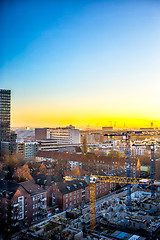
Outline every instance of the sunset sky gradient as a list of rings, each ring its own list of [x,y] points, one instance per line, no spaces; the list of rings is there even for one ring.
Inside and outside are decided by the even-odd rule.
[[[152,0],[115,0],[109,1],[95,0],[61,0],[55,1],[48,0],[44,1],[38,0],[1,0],[0,6],[0,88],[11,89],[12,93],[12,126],[50,127],[55,126],[63,126],[71,124],[81,127],[88,126],[107,126],[111,120],[122,127],[125,121],[127,127],[149,126],[150,121],[157,120],[157,124],[160,126],[160,45],[160,1]]]

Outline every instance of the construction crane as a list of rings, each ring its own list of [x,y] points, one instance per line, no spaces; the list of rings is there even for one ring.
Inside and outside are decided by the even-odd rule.
[[[109,176],[92,175],[91,174],[89,178],[77,177],[67,176],[63,178],[66,180],[80,180],[87,181],[89,185],[90,199],[90,227],[93,231],[95,229],[96,223],[96,183],[101,182],[105,183],[109,182],[116,183],[129,184],[129,185],[133,184],[140,185],[138,184],[145,185],[158,186],[160,185],[160,181],[158,181],[151,179],[138,178],[128,177]]]
[[[126,160],[127,176],[125,177],[111,176],[107,176],[91,175],[88,181],[89,182],[90,196],[90,225],[91,229],[95,229],[96,223],[96,182],[103,182],[122,183],[127,184],[127,196],[126,207],[127,211],[130,211],[132,207],[131,200],[131,184],[151,185],[152,189],[156,188],[154,186],[158,184],[159,184],[159,182],[154,180],[155,178],[155,174],[151,176],[151,179],[135,178],[131,177],[131,172],[130,151],[130,137],[135,135],[139,136],[143,136],[144,131],[125,131],[127,132],[122,132],[118,134],[105,134],[104,136],[114,137],[117,136],[121,136],[126,142]],[[152,151],[151,149],[151,157],[152,173],[155,172],[154,150]],[[65,180],[76,180],[74,179],[81,180],[86,180],[82,178],[70,177],[64,177]],[[146,132],[146,135],[151,135]],[[160,135],[158,134],[160,133],[156,134],[154,135]]]

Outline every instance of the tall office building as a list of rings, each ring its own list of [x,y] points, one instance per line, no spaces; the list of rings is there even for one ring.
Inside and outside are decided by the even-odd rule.
[[[5,142],[9,142],[10,140],[10,120],[11,104],[11,92],[10,90],[6,90],[0,89],[0,142],[4,141]]]

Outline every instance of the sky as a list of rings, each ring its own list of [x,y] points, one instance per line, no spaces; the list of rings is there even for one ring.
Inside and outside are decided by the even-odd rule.
[[[156,0],[103,0],[57,0],[0,0],[0,88],[12,90],[12,126],[48,127],[61,126],[72,124],[78,127],[93,126],[99,127],[113,124],[119,127],[149,127],[151,121],[155,121],[155,125],[160,126],[160,98],[159,94],[160,84],[160,1]]]

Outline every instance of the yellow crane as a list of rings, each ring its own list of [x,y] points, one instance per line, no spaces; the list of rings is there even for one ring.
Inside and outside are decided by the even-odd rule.
[[[93,231],[95,229],[96,223],[96,184],[97,182],[101,182],[105,183],[108,182],[113,183],[130,184],[143,185],[160,186],[160,180],[147,179],[141,178],[126,177],[110,176],[91,175],[89,179],[86,179],[82,177],[77,177],[67,176],[63,178],[66,180],[79,180],[88,181],[89,185],[89,190],[90,196],[89,194],[90,206],[90,227]]]

